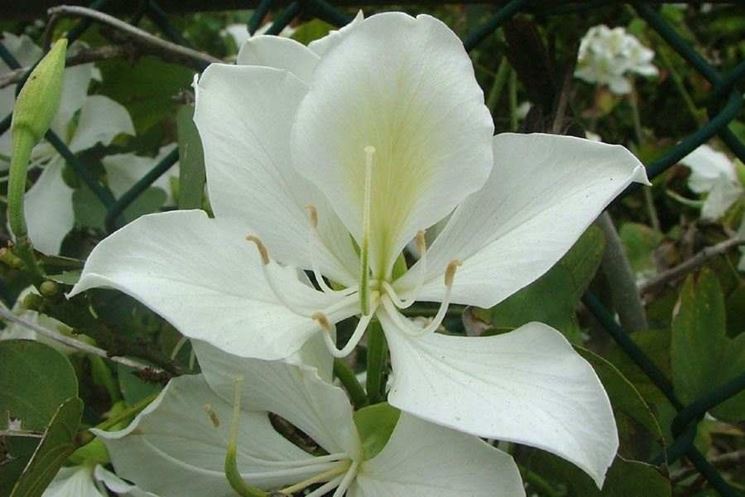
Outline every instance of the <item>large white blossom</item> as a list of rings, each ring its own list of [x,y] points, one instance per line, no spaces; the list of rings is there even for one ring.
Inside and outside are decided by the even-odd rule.
[[[609,28],[603,24],[590,28],[580,43],[577,68],[575,72],[575,76],[585,81],[608,86],[613,93],[620,94],[628,94],[631,90],[631,84],[629,78],[634,74],[645,76],[654,76],[658,74],[658,69],[651,63],[654,57],[654,51],[646,47],[635,37],[627,33],[624,27]]]
[[[481,436],[527,444],[556,453],[583,468],[600,486],[619,442],[608,398],[593,370],[555,329],[534,322],[504,335],[474,338],[436,334],[450,303],[491,307],[539,277],[561,258],[607,204],[633,181],[647,182],[643,166],[625,148],[563,136],[503,134],[493,137],[493,124],[462,43],[450,29],[433,17],[388,13],[362,19],[306,47],[290,39],[267,36],[253,38],[241,49],[237,65],[213,64],[197,82],[195,120],[203,140],[209,194],[215,218],[200,211],[180,211],[144,216],[110,236],[94,249],[72,294],[100,286],[119,289],[146,303],[185,334],[241,356],[269,360],[282,359],[298,351],[308,339],[321,335],[334,355],[345,355],[356,345],[373,317],[381,322],[391,351],[393,374],[389,403],[428,421]],[[441,302],[436,318],[427,326],[415,325],[400,311],[415,301]],[[337,350],[334,323],[356,315],[360,320],[348,344]],[[407,270],[400,254],[410,240],[417,240],[422,256]],[[425,230],[450,216],[430,248],[424,247]],[[296,268],[315,272],[315,288]]]
[[[122,105],[107,97],[100,95],[88,95],[88,89],[92,80],[101,78],[93,63],[71,66],[65,69],[60,107],[50,127],[74,154],[88,149],[99,143],[107,146],[120,134],[134,135],[134,127],[128,112]],[[66,162],[50,143],[43,141],[33,149],[30,168],[43,167],[43,172],[25,195],[25,212],[29,235],[36,249],[47,254],[58,254],[63,239],[75,224],[72,202],[73,190],[65,182],[61,174]],[[18,60],[24,68],[33,65],[42,55],[42,51],[29,37],[3,33],[2,43]],[[3,117],[11,112],[14,106],[16,86],[12,85],[0,89],[0,113]],[[0,171],[7,170],[11,151],[10,132],[0,135]],[[0,61],[0,75],[11,70],[4,62]],[[72,53],[82,45],[75,45],[71,49]]]
[[[126,482],[100,465],[80,465],[61,468],[50,484],[43,493],[41,497],[109,497],[109,490],[122,497],[158,497],[153,494],[144,491]]]
[[[518,497],[525,495],[517,467],[510,456],[471,436],[401,414],[385,446],[359,431],[352,408],[343,390],[321,379],[315,367],[285,362],[238,358],[202,343],[194,342],[203,372],[199,375],[179,377],[171,381],[158,398],[125,429],[117,432],[96,432],[106,443],[117,474],[162,497],[231,497],[235,495],[226,478],[224,466],[233,427],[237,444],[237,469],[250,486],[297,495],[305,488],[316,486],[306,497],[319,497],[325,495],[357,497],[425,496]],[[312,453],[292,443],[273,426],[270,415],[279,416],[307,435],[317,447]],[[240,401],[235,405],[236,379],[240,379]],[[369,425],[384,424],[379,411]],[[389,417],[396,411],[389,407],[383,411]]]

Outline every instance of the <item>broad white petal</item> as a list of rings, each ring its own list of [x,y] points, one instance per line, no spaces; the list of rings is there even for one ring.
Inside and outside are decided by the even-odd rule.
[[[320,58],[314,52],[304,45],[292,39],[278,36],[266,35],[258,35],[250,38],[243,43],[237,56],[236,63],[240,65],[251,65],[269,67],[288,71],[304,82],[309,81]]]
[[[159,497],[154,494],[141,490],[137,487],[126,482],[113,473],[109,471],[100,465],[96,465],[94,472],[94,477],[105,485],[110,490],[120,496],[141,497]]]
[[[697,193],[704,193],[710,191],[722,175],[731,181],[737,181],[736,174],[732,162],[727,155],[714,149],[707,144],[703,144],[681,160],[680,163],[687,166],[692,170],[688,180],[688,185],[691,190]]]
[[[488,182],[481,191],[470,197],[455,211],[448,224],[433,244],[428,254],[429,281],[419,294],[419,300],[440,301],[444,292],[443,273],[449,261],[457,258],[463,262],[455,277],[452,293],[452,302],[489,308],[538,278],[557,262],[608,204],[632,182],[647,182],[643,165],[625,148],[572,137],[537,134],[501,134],[494,137],[494,168]],[[410,271],[396,286],[401,289],[414,288],[417,271]]]
[[[93,478],[93,468],[84,466],[62,467],[43,493],[41,497],[106,497],[98,489]]]
[[[90,148],[99,143],[105,146],[110,144],[117,135],[121,134],[134,135],[136,131],[127,109],[117,102],[107,97],[100,95],[87,96],[84,102],[69,147],[74,152],[79,152]]]
[[[281,361],[266,361],[242,358],[221,351],[207,344],[195,340],[194,347],[204,376],[211,388],[225,399],[232,399],[236,377],[243,377],[242,402],[246,409],[268,411],[279,415],[299,428],[329,453],[344,452],[354,457],[360,452],[359,439],[352,417],[352,407],[344,391],[319,377],[315,368]]]
[[[288,72],[266,67],[212,64],[203,74],[196,87],[196,106],[194,120],[197,125],[204,147],[208,192],[216,217],[235,217],[244,221],[268,246],[270,255],[283,263],[309,269],[314,257],[322,273],[349,286],[355,283],[358,263],[350,238],[318,190],[298,175],[290,164],[289,145],[290,128],[298,102],[306,92],[305,85]],[[306,208],[310,203],[318,209],[319,229],[329,250],[319,247],[311,249],[308,244],[310,225]]]
[[[525,495],[519,471],[511,456],[488,445],[476,437],[438,426],[402,413],[388,443],[376,457],[362,464],[355,483],[350,489],[349,497],[388,497],[395,496],[418,497],[520,497]]]
[[[62,242],[66,235],[74,227],[74,215],[72,203],[73,190],[63,181],[62,172],[64,161],[58,156],[45,166],[44,170],[34,185],[26,192],[24,201],[26,221],[29,235],[35,248],[41,252],[51,255],[59,254]]]
[[[421,418],[458,430],[484,437],[521,443],[549,451],[572,462],[588,473],[600,487],[618,448],[618,437],[610,403],[601,383],[590,365],[574,351],[565,338],[557,331],[540,323],[530,323],[506,334],[488,337],[457,337],[434,334],[413,338],[397,330],[384,314],[381,319],[390,348],[394,375],[389,401],[392,405]]]
[[[469,194],[478,190],[487,178],[492,162],[490,141],[493,133],[492,119],[483,101],[483,93],[476,82],[471,62],[461,42],[453,32],[439,20],[423,14],[415,19],[402,13],[389,12],[368,17],[347,34],[338,45],[326,53],[316,69],[308,92],[301,102],[293,129],[291,148],[296,169],[326,194],[338,215],[357,241],[361,240],[367,146],[374,146],[371,191],[370,261],[373,272],[386,273],[405,246],[419,230],[429,227],[444,217]]]
[[[141,489],[165,497],[180,497],[187,495],[218,497],[231,497],[235,495],[224,474],[224,462],[233,412],[232,402],[228,403],[210,389],[202,375],[179,377],[171,381],[156,400],[140,413],[126,429],[115,432],[94,431],[105,442],[118,475],[133,482]],[[245,479],[253,485],[268,488],[300,481],[318,471],[318,465],[298,470],[297,474],[282,474],[293,465],[293,461],[312,460],[312,456],[294,445],[274,430],[266,413],[242,409],[237,440],[238,454],[238,467]]]
[[[72,291],[71,296],[93,287],[106,287],[120,290],[139,300],[157,312],[188,337],[204,340],[217,347],[238,355],[268,359],[281,359],[293,354],[312,336],[320,331],[314,320],[289,311],[277,298],[266,283],[256,247],[245,240],[246,232],[223,220],[209,218],[202,210],[168,212],[144,216],[120,229],[97,245],[87,260],[80,279]],[[293,270],[283,271],[273,267],[274,277],[285,299],[294,306],[308,310],[308,315],[317,310],[325,312],[333,322],[348,317],[356,311],[355,306],[330,309],[341,298],[323,294],[299,282]]]

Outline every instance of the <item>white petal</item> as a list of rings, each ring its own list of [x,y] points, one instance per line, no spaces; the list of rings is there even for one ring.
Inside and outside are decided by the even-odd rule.
[[[224,462],[232,417],[232,403],[226,402],[211,390],[201,375],[180,377],[171,381],[156,400],[140,413],[126,429],[115,432],[93,432],[105,442],[118,475],[135,483],[140,489],[154,493],[162,497],[180,497],[187,495],[218,497],[231,497],[235,495],[224,474]],[[266,414],[242,409],[237,441],[238,451],[238,468],[249,483],[264,488],[274,487],[302,480],[317,472],[318,465],[294,475],[281,474],[292,466],[292,461],[312,460],[312,456],[294,445],[274,430]]]
[[[290,164],[289,147],[290,126],[298,103],[306,91],[305,85],[288,72],[265,67],[212,64],[203,74],[196,87],[196,106],[194,119],[203,142],[209,196],[216,217],[236,217],[246,222],[268,246],[271,256],[284,263],[309,269],[314,257],[322,273],[347,285],[353,285],[358,269],[357,257],[348,235],[318,190],[300,177]],[[311,203],[318,210],[319,228],[329,250],[318,248],[311,250],[308,243],[310,225],[305,207]]]
[[[360,452],[359,440],[352,416],[352,407],[342,389],[322,380],[318,375],[315,368],[292,364],[285,361],[264,361],[256,359],[247,359],[228,354],[196,340],[194,346],[204,376],[211,388],[225,399],[232,399],[236,377],[243,377],[242,402],[246,409],[267,411],[275,413],[289,421],[308,435],[329,453],[343,452],[355,456]]]
[[[716,220],[723,216],[732,204],[738,200],[743,193],[743,189],[738,182],[734,182],[722,174],[713,184],[704,203],[701,214],[702,219],[711,220]]]
[[[516,465],[510,456],[486,444],[478,438],[432,424],[402,413],[388,443],[378,455],[361,466],[356,482],[351,488],[349,497],[388,497],[395,496],[418,497],[520,497],[525,495],[520,475]]]
[[[4,46],[16,59],[21,66],[30,66],[37,62],[43,54],[41,48],[37,46],[29,36],[25,35],[18,36],[8,32],[3,32],[1,42]],[[11,70],[4,61],[0,60],[0,74],[5,74]]]
[[[691,190],[697,193],[704,193],[710,191],[722,175],[732,181],[737,181],[736,174],[732,162],[727,155],[714,149],[708,145],[704,144],[697,148],[679,162],[687,166],[692,170],[688,180],[688,185]]]
[[[73,190],[63,181],[62,172],[64,161],[58,156],[48,164],[36,182],[25,195],[25,214],[29,235],[35,248],[41,252],[51,255],[59,254],[61,244],[64,238],[74,225],[74,214],[72,204]]]
[[[540,277],[561,258],[610,201],[634,181],[647,182],[644,168],[634,156],[621,146],[604,144],[572,137],[536,134],[501,134],[494,137],[494,168],[486,185],[457,209],[448,224],[432,246],[428,255],[429,281],[419,294],[419,300],[441,300],[444,290],[442,275],[449,261],[459,258],[463,263],[456,273],[451,301],[488,308]],[[397,284],[397,288],[413,288],[417,271],[411,271]]]
[[[59,108],[52,122],[50,127],[53,131],[57,132],[64,141],[68,142],[70,138],[69,133],[69,127],[76,112],[82,108],[87,97],[88,89],[90,82],[93,77],[94,65],[91,63],[73,66],[66,68],[64,72],[62,91]]]
[[[608,80],[608,86],[612,92],[618,95],[623,95],[627,94],[631,92],[631,85],[627,78],[619,75],[620,76],[610,76]]]
[[[484,437],[516,442],[547,450],[572,462],[588,473],[600,486],[618,448],[618,438],[610,403],[602,385],[590,365],[576,353],[560,333],[541,323],[530,323],[506,334],[489,337],[457,337],[433,334],[413,339],[395,329],[385,316],[381,316],[391,353],[394,377],[388,400],[391,404],[418,417],[458,430]]]
[[[105,497],[97,488],[93,478],[93,472],[92,468],[82,466],[62,467],[51,483],[43,493],[41,497]]]
[[[251,65],[269,67],[289,71],[304,83],[309,81],[320,58],[314,52],[304,45],[292,39],[277,36],[265,35],[259,35],[246,40],[241,47],[237,57],[236,63],[240,65]]]
[[[350,31],[337,46],[324,55],[315,72],[308,92],[299,107],[293,130],[291,146],[295,168],[326,194],[340,218],[357,241],[361,240],[367,146],[373,146],[370,258],[373,271],[386,273],[405,246],[418,231],[432,225],[444,217],[469,194],[479,189],[488,176],[492,161],[490,142],[493,131],[492,119],[483,102],[483,93],[476,82],[471,62],[460,40],[445,24],[429,16],[421,15],[415,19],[405,14],[392,12],[371,16]]]
[[[125,292],[152,308],[188,337],[204,340],[217,347],[238,355],[268,359],[279,359],[294,354],[312,336],[320,331],[315,321],[291,312],[279,302],[265,281],[256,247],[245,240],[245,231],[221,220],[208,218],[202,210],[170,212],[143,216],[105,239],[92,251],[72,295],[94,287],[109,287]],[[329,306],[339,301],[339,297],[325,295],[298,281],[294,272],[274,270],[274,277],[286,300],[298,307],[325,312],[334,323],[354,313],[354,307],[329,310]]]
[[[122,134],[135,135],[134,126],[126,108],[117,102],[107,97],[100,95],[93,95],[87,97],[84,101],[74,134],[69,145],[70,149],[75,152],[83,151],[99,143],[105,146],[110,144],[117,135]]]
[[[108,185],[116,197],[120,197],[156,165],[161,160],[175,148],[177,144],[171,144],[161,148],[156,157],[150,157],[140,156],[132,153],[108,155],[100,159],[106,171]],[[174,164],[170,169],[154,182],[152,186],[163,190],[170,196],[171,191],[170,178],[178,176],[178,165]]]
[[[95,467],[94,476],[97,480],[101,482],[110,490],[120,496],[139,497],[159,497],[154,494],[141,490],[137,487],[126,482],[113,473],[107,470],[103,466],[99,465]]]

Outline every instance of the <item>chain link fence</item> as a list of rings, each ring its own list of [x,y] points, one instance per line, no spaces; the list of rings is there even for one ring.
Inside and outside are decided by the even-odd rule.
[[[632,8],[673,50],[712,85],[707,104],[708,119],[705,124],[670,148],[658,159],[646,164],[649,179],[653,179],[677,163],[700,145],[717,135],[741,161],[745,162],[745,145],[727,126],[743,109],[742,87],[745,82],[745,60],[725,73],[719,72],[678,33],[650,3],[663,2],[629,2]],[[709,410],[745,390],[745,372],[727,383],[714,388],[705,396],[685,406],[675,394],[671,381],[639,347],[616,321],[610,310],[605,307],[597,296],[588,291],[583,298],[583,303],[613,339],[664,395],[678,411],[670,427],[675,440],[667,449],[664,462],[673,463],[684,456],[722,497],[737,497],[742,495],[725,481],[719,472],[694,445],[698,424]],[[121,226],[123,211],[179,160],[178,148],[167,155],[125,193],[117,199],[108,186],[93,175],[88,168],[51,129],[45,138],[66,161],[75,174],[89,187],[106,209],[106,229],[110,232]],[[568,15],[617,3],[612,0],[589,0],[582,2],[555,0],[513,0],[499,3],[491,17],[464,36],[463,43],[470,52],[519,13],[538,13],[542,15]],[[323,0],[296,0],[280,8],[266,34],[278,34],[297,17],[320,19],[339,28],[351,21],[353,17]],[[130,22],[136,24],[145,16],[173,43],[188,47],[188,43],[177,29],[170,23],[166,14],[156,1],[146,0]],[[277,7],[275,0],[260,0],[248,23],[248,32],[255,33],[269,13]],[[96,20],[86,17],[67,33],[70,43],[79,38]],[[21,65],[1,43],[0,57],[11,69],[20,69]],[[110,0],[96,0],[89,5],[90,9],[102,11],[108,7]],[[0,134],[8,132],[13,115],[7,115],[0,122]],[[632,192],[638,187],[631,187],[624,195]]]

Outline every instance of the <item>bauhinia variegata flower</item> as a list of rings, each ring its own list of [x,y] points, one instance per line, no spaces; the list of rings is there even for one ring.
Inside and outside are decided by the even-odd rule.
[[[242,478],[253,487],[286,495],[353,497],[429,496],[518,497],[525,495],[517,467],[510,456],[475,437],[426,422],[382,404],[354,412],[343,390],[324,381],[313,366],[239,358],[194,341],[203,374],[173,379],[160,396],[125,429],[118,432],[97,432],[105,441],[118,475],[134,482],[139,488],[163,497],[205,496],[232,497],[236,495],[226,479],[224,462],[229,443],[235,442],[237,447],[237,467]],[[300,429],[305,435],[302,447],[274,427],[279,418],[285,429]]]
[[[388,401],[395,407],[428,421],[480,436],[523,443],[551,451],[579,465],[600,485],[617,449],[618,440],[609,401],[594,371],[556,330],[534,322],[507,334],[489,337],[456,337],[436,333],[451,303],[490,307],[541,276],[562,257],[603,208],[633,181],[647,182],[643,166],[623,147],[552,135],[493,134],[493,125],[464,46],[450,29],[433,17],[388,13],[356,20],[347,27],[306,47],[292,40],[267,36],[254,37],[243,46],[236,65],[213,64],[197,82],[195,120],[203,141],[213,220],[201,211],[179,211],[142,217],[103,241],[91,254],[73,294],[99,286],[120,289],[150,306],[185,334],[240,356],[268,360],[282,359],[296,352],[311,338],[321,334],[333,355],[342,356],[353,350],[373,318],[380,321],[390,348],[393,378]],[[418,301],[441,303],[433,322],[422,327],[405,318],[401,310]],[[335,324],[352,316],[359,319],[351,340],[345,345],[335,343]],[[420,258],[408,268],[402,252],[414,240]],[[424,241],[427,229],[448,218],[429,248]],[[298,268],[315,275],[311,283]]]

